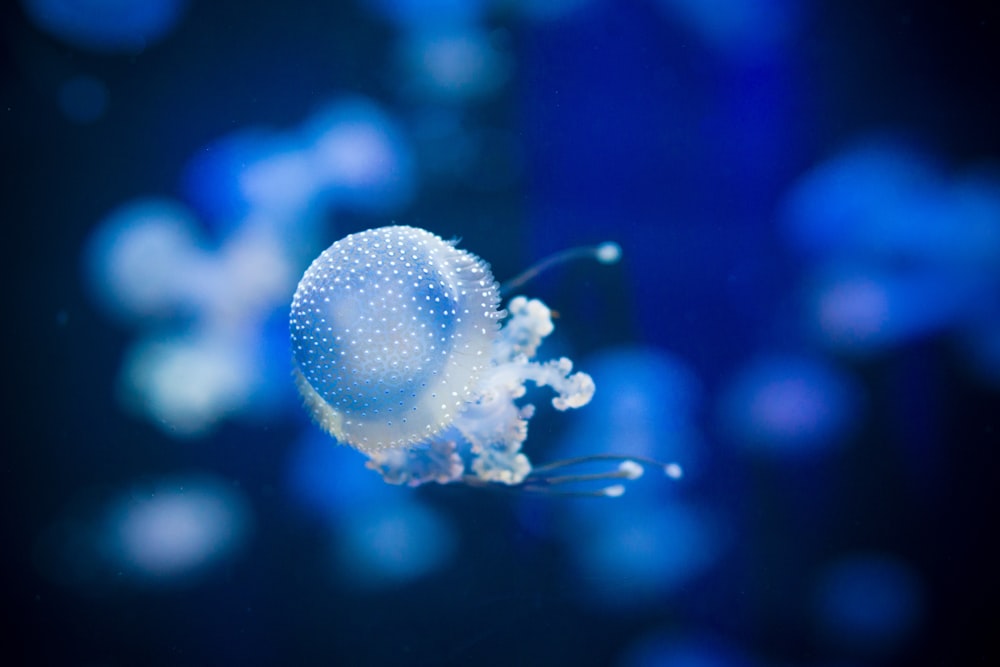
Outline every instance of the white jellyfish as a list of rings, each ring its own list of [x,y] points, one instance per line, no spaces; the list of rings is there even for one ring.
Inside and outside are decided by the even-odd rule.
[[[566,251],[500,287],[484,261],[423,229],[393,225],[349,235],[323,252],[305,272],[292,301],[290,320],[296,384],[316,422],[339,442],[350,445],[370,458],[367,465],[391,484],[410,484],[462,482],[477,486],[502,485],[537,491],[562,491],[584,481],[608,484],[595,491],[579,491],[591,495],[618,496],[625,488],[610,481],[634,479],[642,474],[642,463],[653,463],[668,473],[677,467],[619,455],[590,456],[534,467],[522,450],[534,405],[517,403],[525,394],[527,381],[554,390],[553,407],[562,411],[587,405],[596,389],[590,375],[575,371],[567,357],[544,362],[533,360],[541,341],[554,330],[550,310],[539,300],[516,296],[501,310],[501,293],[521,284],[550,264],[587,255],[607,264],[616,261],[620,251],[615,244]],[[596,461],[613,464],[610,470],[584,474],[566,473],[567,468]]]

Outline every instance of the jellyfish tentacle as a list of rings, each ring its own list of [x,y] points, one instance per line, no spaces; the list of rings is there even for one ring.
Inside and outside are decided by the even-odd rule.
[[[578,259],[594,259],[603,264],[612,264],[617,262],[621,255],[621,247],[616,243],[610,241],[594,246],[584,246],[567,249],[548,256],[514,277],[501,284],[500,293],[503,297],[534,279],[539,274],[553,267]]]

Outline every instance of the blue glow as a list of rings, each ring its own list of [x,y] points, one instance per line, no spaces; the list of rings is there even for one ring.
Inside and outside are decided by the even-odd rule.
[[[822,164],[803,177],[792,191],[786,203],[785,229],[790,242],[799,249],[812,255],[845,256],[857,261],[871,260],[918,263],[995,272],[1000,263],[1000,183],[991,176],[972,176],[948,181],[928,157],[902,144],[882,142],[861,145]]]
[[[971,374],[995,386],[1000,387],[1000,315],[995,315],[990,318],[973,326],[964,335],[962,348],[967,365]]]
[[[825,635],[836,645],[855,650],[870,652],[882,652],[898,646],[916,629],[923,616],[924,603],[921,583],[916,574],[902,561],[886,554],[859,554],[842,559],[830,565],[819,578],[816,589],[816,606],[819,624]]]
[[[197,223],[191,213],[173,201],[162,199],[140,199],[124,205],[109,214],[94,232],[86,248],[85,265],[88,280],[99,302],[111,312],[126,319],[161,318],[190,311],[192,297],[185,279],[203,275],[199,270],[202,252]]]
[[[415,179],[413,160],[408,144],[393,120],[376,105],[362,98],[349,98],[327,104],[296,128],[283,132],[261,128],[244,129],[208,144],[186,166],[182,179],[185,194],[195,207],[213,227],[227,231],[247,217],[270,218],[280,227],[308,227],[314,214],[325,209],[339,207],[373,213],[388,213],[405,204],[411,197]]]
[[[605,351],[582,362],[598,388],[590,405],[578,414],[557,449],[558,456],[565,457],[618,451],[668,462],[677,461],[687,475],[697,475],[700,468],[701,438],[693,422],[701,397],[701,386],[693,373],[682,361],[662,350],[650,347],[624,347]]]
[[[462,27],[444,30],[424,31],[407,35],[402,40],[397,54],[398,66],[402,74],[401,89],[405,92],[435,99],[454,101],[480,97],[493,93],[507,80],[509,67],[505,53],[500,50],[485,29],[477,27]]]
[[[118,390],[122,403],[137,415],[147,415],[175,437],[193,437],[202,435],[214,428],[220,419],[260,408],[254,400],[255,387],[264,379],[258,376],[254,362],[259,342],[252,331],[242,335],[226,332],[195,329],[183,336],[160,335],[143,340],[129,349],[123,362]]]
[[[259,417],[270,414],[287,400],[287,392],[273,389],[276,370],[288,370],[273,358],[288,359],[284,350],[270,358],[260,350],[275,348],[266,331],[294,285],[298,255],[312,246],[318,223],[334,207],[385,213],[409,200],[414,176],[410,152],[391,119],[374,104],[357,97],[328,105],[292,131],[242,130],[207,146],[186,168],[182,185],[201,216],[200,220],[174,200],[141,199],[119,208],[101,222],[88,245],[85,259],[89,283],[107,310],[144,329],[142,340],[126,353],[119,383],[121,397],[130,409],[147,413],[170,433],[184,437],[199,436],[217,425],[221,417]]]
[[[381,504],[371,507],[355,507],[338,526],[335,535],[336,575],[349,585],[361,588],[375,589],[400,585],[440,570],[454,557],[457,542],[452,526],[436,511],[410,502]]]
[[[839,350],[862,354],[880,351],[916,338],[943,331],[972,317],[988,303],[991,287],[988,281],[977,275],[951,273],[938,270],[906,271],[845,266],[832,268],[818,278],[809,293],[808,316],[813,332],[822,343]]]
[[[579,578],[579,592],[588,602],[601,607],[639,607],[662,602],[664,596],[678,592],[686,583],[703,574],[715,564],[725,546],[717,519],[706,511],[690,506],[664,502],[653,504],[629,502],[627,506],[616,504],[605,508],[578,507],[578,517],[566,525],[569,556]]]
[[[382,214],[396,210],[409,201],[415,184],[416,172],[410,147],[402,132],[393,119],[373,103],[361,98],[350,98],[325,106],[307,120],[302,129],[301,140],[311,148],[316,176],[335,205],[371,213]]]
[[[642,637],[628,646],[615,663],[617,667],[750,667],[759,663],[726,639],[701,633],[692,633],[681,636],[671,633],[665,633]]]
[[[337,446],[323,433],[315,429],[307,429],[292,453],[286,475],[286,480],[293,496],[318,515],[334,520],[352,512],[359,506],[365,506],[390,496],[396,492],[378,477],[359,464],[357,453],[352,448]]]
[[[115,315],[146,330],[142,339],[126,352],[118,385],[120,398],[128,408],[149,416],[171,434],[182,437],[199,436],[214,427],[221,417],[253,414],[260,418],[288,399],[287,391],[273,388],[276,370],[285,378],[289,367],[261,357],[266,346],[265,331],[278,304],[283,302],[294,281],[288,250],[267,227],[247,223],[212,251],[201,241],[197,223],[188,211],[170,200],[145,199],[123,206],[103,220],[88,245],[85,261],[88,279],[97,298]],[[287,359],[284,349],[276,358]]]
[[[274,132],[261,129],[246,129],[214,141],[203,147],[187,164],[182,175],[182,185],[186,198],[205,220],[211,222],[213,226],[225,230],[244,218],[252,208],[241,181],[242,175],[249,165],[255,165],[280,156],[287,143]]]
[[[162,39],[175,27],[186,9],[188,0],[21,0],[26,12],[37,27],[75,46],[91,50],[111,52],[137,52]]]
[[[409,495],[383,483],[381,479],[359,464],[357,452],[350,448],[337,446],[321,432],[309,429],[293,452],[286,475],[286,481],[294,497],[328,523],[334,552],[333,576],[353,587],[372,589],[396,586],[436,571],[448,563],[457,548],[456,538],[449,523],[434,510],[416,504]]]
[[[363,0],[362,5],[374,12],[392,21],[402,28],[412,30],[445,25],[467,24],[478,20],[484,13],[487,6],[487,0]]]
[[[895,143],[882,142],[861,145],[819,165],[803,177],[793,189],[786,203],[785,229],[790,242],[798,249],[813,254],[849,254],[854,258],[859,253],[886,254],[915,233],[921,233],[922,222],[928,219],[921,211],[928,203],[933,211],[940,208],[935,198],[940,188],[940,178],[934,165],[923,155],[908,147]]]
[[[720,420],[731,435],[739,441],[762,451],[777,454],[815,453],[834,443],[847,432],[857,419],[861,401],[860,389],[845,375],[826,363],[814,359],[780,357],[762,359],[752,362],[735,377],[720,401]]]
[[[107,517],[102,540],[106,557],[119,568],[140,577],[173,579],[195,573],[208,565],[229,555],[242,545],[249,529],[249,512],[244,500],[231,485],[204,476],[193,476],[189,478],[164,479],[148,485],[137,485],[115,503]]]
[[[779,45],[791,37],[797,26],[797,12],[796,3],[785,0],[655,0],[664,12],[683,22],[716,49],[736,55],[744,56]]]
[[[836,350],[860,355],[879,352],[921,337],[979,326],[974,323],[989,317],[1000,288],[1000,181],[994,171],[986,169],[949,178],[926,156],[902,143],[885,141],[865,143],[818,166],[800,180],[785,203],[785,233],[791,243],[806,255],[824,260],[809,279],[807,314],[810,328],[819,341]]]
[[[564,18],[582,10],[589,6],[603,0],[548,0],[542,3],[535,0],[506,0],[505,5],[514,9],[520,15],[532,20],[543,21],[552,21]]]

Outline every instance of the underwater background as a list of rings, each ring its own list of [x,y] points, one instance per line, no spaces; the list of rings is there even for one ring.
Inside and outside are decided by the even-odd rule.
[[[1000,621],[996,547],[1000,378],[1000,8],[986,0],[857,2],[769,0],[365,0],[258,2],[176,0],[18,0],[0,9],[3,268],[8,296],[2,482],[4,622],[0,660],[10,665],[595,665],[696,667],[993,664]],[[677,480],[648,471],[619,498],[562,496],[461,485],[392,486],[311,422],[294,385],[287,316],[296,284],[313,257],[345,235],[394,223],[424,228],[485,259],[502,282],[555,252],[613,240],[623,252],[615,265],[579,259],[550,269],[517,290],[550,306],[556,329],[539,350],[540,359],[569,358],[597,384],[591,404],[560,413],[539,390],[524,451],[535,464],[591,454],[639,455],[681,467]]]

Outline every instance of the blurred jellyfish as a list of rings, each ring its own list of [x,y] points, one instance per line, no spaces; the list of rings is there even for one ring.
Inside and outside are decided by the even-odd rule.
[[[966,270],[974,268],[996,271],[1000,257],[1000,188],[996,179],[988,174],[977,174],[949,182],[931,160],[920,152],[899,143],[875,142],[857,147],[813,169],[796,184],[786,201],[784,223],[786,236],[794,247],[808,254],[871,261],[906,263],[919,266]]]
[[[665,596],[673,595],[710,570],[718,561],[727,545],[719,518],[711,511],[686,503],[661,501],[654,503],[629,503],[625,511],[575,506],[562,528],[568,544],[568,560],[583,584],[577,587],[578,594],[591,605],[603,608],[638,608],[662,602]]]
[[[540,344],[554,329],[549,309],[539,301],[515,296],[506,312],[499,309],[500,291],[484,261],[428,232],[410,227],[393,226],[352,234],[326,249],[306,271],[292,300],[290,322],[296,383],[315,421],[333,437],[370,457],[368,465],[390,483],[416,485],[428,482],[517,485],[535,490],[577,480],[571,475],[563,475],[559,463],[535,469],[521,450],[535,406],[515,403],[525,394],[528,380],[557,392],[551,403],[558,410],[582,407],[590,401],[595,387],[589,375],[574,371],[567,357],[542,363],[532,360]],[[641,475],[641,465],[624,457],[609,457],[623,464],[602,479],[630,479]],[[619,495],[623,489],[617,485],[601,490],[608,495]]]
[[[379,478],[357,464],[355,450],[345,447],[331,447],[328,435],[311,429],[304,432],[303,436],[294,448],[288,463],[286,480],[290,493],[303,507],[316,516],[336,522],[341,521],[359,505],[372,506],[387,499],[385,492],[388,487]]]
[[[186,10],[187,0],[145,0],[138,2],[131,0],[21,0],[27,15],[38,28],[68,43],[81,48],[102,52],[121,52],[132,53],[142,51],[148,46],[164,38],[177,24]]]
[[[215,427],[220,419],[244,411],[260,379],[256,375],[255,352],[256,338],[240,338],[216,332],[198,332],[174,338],[159,337],[143,341],[129,349],[125,359],[118,390],[124,405],[138,414],[146,414],[178,438],[198,436]]]
[[[377,589],[397,586],[434,572],[448,564],[457,549],[457,541],[452,525],[434,509],[420,505],[413,496],[396,494],[376,476],[355,463],[356,452],[349,448],[331,447],[329,439],[321,432],[309,430],[293,452],[286,475],[290,493],[310,513],[325,522],[332,548],[332,575],[343,584],[364,589]]]
[[[247,224],[238,229],[213,253],[202,242],[195,222],[187,211],[171,201],[148,199],[134,202],[111,214],[95,232],[86,250],[86,270],[97,299],[118,316],[131,323],[155,327],[127,351],[119,382],[119,394],[128,407],[147,415],[171,433],[184,437],[203,434],[222,418],[277,404],[283,394],[265,389],[275,366],[261,355],[266,324],[295,282],[287,249],[267,226]]]
[[[824,362],[803,358],[764,358],[751,363],[734,378],[720,401],[719,411],[722,425],[735,439],[764,453],[780,455],[810,455],[825,449],[847,433],[857,420],[861,406],[861,390],[844,374]]]
[[[102,543],[106,556],[112,564],[140,578],[156,580],[170,580],[194,574],[233,553],[245,540],[249,526],[249,513],[244,499],[229,485],[208,477],[163,479],[145,488],[132,490],[116,502],[105,519]]]
[[[934,271],[874,269],[855,266],[833,266],[817,276],[807,292],[807,315],[813,334],[824,344],[839,351],[862,354],[880,351],[922,337],[944,331],[973,317],[983,306],[990,293],[990,286],[974,276]]]
[[[869,553],[849,556],[831,564],[821,574],[816,584],[815,595],[816,620],[821,631],[834,646],[851,651],[881,654],[897,649],[910,638],[922,620],[924,609],[922,586],[918,576],[907,564],[889,554]]]
[[[510,67],[506,55],[487,31],[479,27],[463,26],[409,34],[403,37],[397,53],[398,67],[402,73],[403,89],[408,93],[440,100],[460,101],[482,97],[497,91],[507,80]]]
[[[343,522],[338,525],[334,535],[335,543],[334,548],[336,575],[346,583],[359,588],[374,589],[396,586],[430,574],[446,566],[456,553],[457,541],[453,527],[436,511],[413,501],[378,502],[361,510],[356,506],[344,516]]]
[[[701,467],[702,441],[694,422],[702,388],[693,373],[681,360],[658,348],[636,346],[610,349],[589,358],[586,364],[589,373],[600,390],[596,392],[589,409],[583,412],[572,424],[556,449],[560,457],[591,455],[614,450],[622,442],[629,442],[629,452],[649,458],[670,461],[684,461],[684,474],[697,475]]]
[[[941,189],[941,178],[935,165],[918,151],[896,142],[871,142],[850,150],[818,166],[802,177],[789,194],[785,204],[784,227],[786,236],[795,249],[814,255],[885,256],[902,251],[915,235],[924,234],[923,223],[929,219],[924,210],[938,210],[937,196]]]
[[[813,169],[800,180],[787,198],[784,219],[786,237],[798,250],[821,261],[810,278],[806,309],[810,327],[821,342],[836,350],[860,355],[877,352],[923,337],[967,328],[989,314],[1000,290],[1000,181],[994,171],[983,169],[949,180],[927,156],[900,142],[881,141],[865,143]]]
[[[239,193],[250,208],[258,215],[269,215],[284,221],[308,211],[322,185],[314,169],[311,151],[293,141],[288,141],[272,146],[268,154],[245,166],[238,174]]]
[[[207,146],[186,168],[182,184],[201,220],[175,201],[143,198],[115,210],[99,225],[85,251],[86,275],[99,301],[120,318],[145,329],[141,341],[127,352],[119,388],[126,405],[149,416],[171,434],[186,437],[204,434],[226,417],[265,415],[284,401],[284,392],[267,388],[285,384],[271,381],[278,366],[261,351],[270,349],[269,324],[295,284],[295,267],[311,246],[323,212],[334,206],[383,213],[407,201],[413,188],[414,168],[409,148],[390,117],[369,101],[352,97],[329,105],[292,131],[243,130]]]
[[[191,205],[214,230],[227,233],[251,213],[253,200],[271,202],[277,197],[286,202],[297,201],[302,191],[311,189],[315,179],[310,176],[299,183],[289,183],[294,166],[286,164],[284,152],[295,147],[294,142],[278,133],[260,128],[243,129],[213,141],[202,147],[184,168],[181,179],[184,195]],[[277,193],[261,180],[269,171],[278,174],[282,185],[291,187],[290,192]],[[271,160],[277,160],[281,166],[271,166]],[[248,177],[243,176],[246,171],[252,172]]]
[[[126,319],[159,318],[186,313],[195,299],[193,292],[201,289],[200,285],[211,284],[204,275],[207,269],[196,222],[188,211],[173,201],[161,199],[140,199],[123,206],[108,216],[93,235],[85,250],[85,267],[97,300],[111,312]]]
[[[217,228],[227,232],[248,219],[267,218],[286,233],[308,230],[317,210],[339,206],[383,214],[407,202],[413,190],[415,170],[410,150],[400,130],[389,116],[373,102],[357,97],[329,103],[305,121],[301,127],[282,132],[260,128],[245,129],[208,144],[186,167],[183,178],[184,190],[194,206]]]
[[[655,4],[666,14],[681,22],[697,34],[709,45],[721,53],[744,57],[760,53],[766,53],[785,43],[793,36],[798,18],[797,3],[781,0],[656,0]]]
[[[362,98],[338,101],[320,110],[307,121],[302,132],[302,141],[310,147],[311,170],[323,195],[335,205],[376,213],[391,211],[408,201],[414,187],[415,173],[411,151],[400,130],[388,115],[373,103]]]
[[[48,580],[86,594],[102,596],[121,589],[123,583],[133,585],[176,586],[191,582],[238,553],[248,539],[253,523],[250,507],[242,493],[232,484],[207,474],[195,473],[137,482],[108,500],[96,501],[85,496],[74,500],[66,513],[40,532],[33,547],[33,566]]]

